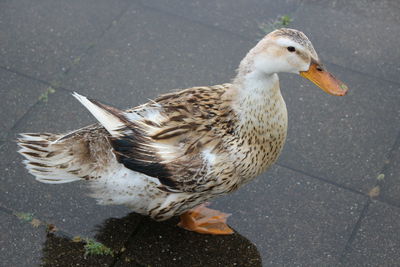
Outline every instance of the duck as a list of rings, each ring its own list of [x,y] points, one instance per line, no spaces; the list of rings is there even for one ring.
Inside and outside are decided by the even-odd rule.
[[[303,32],[294,29],[282,28],[273,31],[260,40],[247,54],[240,63],[236,75],[231,82],[217,85],[193,87],[164,94],[142,105],[125,110],[118,109],[74,92],[73,95],[99,122],[80,129],[61,134],[45,133],[21,133],[17,141],[20,148],[18,152],[25,158],[23,162],[29,172],[41,183],[58,184],[80,181],[88,183],[92,195],[100,205],[126,205],[135,212],[161,222],[174,216],[180,216],[179,226],[187,230],[204,234],[227,235],[234,232],[227,224],[228,214],[207,207],[208,200],[233,192],[265,171],[277,160],[282,150],[287,135],[288,121],[286,105],[281,94],[278,73],[284,72],[298,74],[312,82],[330,95],[344,96],[349,88],[329,72],[322,64],[311,42]]]

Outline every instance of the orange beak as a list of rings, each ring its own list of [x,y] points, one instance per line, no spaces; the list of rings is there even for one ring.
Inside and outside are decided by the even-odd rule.
[[[348,88],[344,83],[337,79],[330,73],[323,68],[316,62],[312,61],[308,71],[304,71],[300,72],[300,75],[310,80],[324,91],[329,94],[337,96],[342,96],[346,94],[348,90]]]

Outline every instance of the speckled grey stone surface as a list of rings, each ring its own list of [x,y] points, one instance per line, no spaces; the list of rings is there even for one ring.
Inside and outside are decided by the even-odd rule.
[[[43,0],[36,3],[25,1],[4,1],[0,3],[0,128],[0,210],[1,260],[9,265],[21,266],[40,264],[51,266],[79,263],[86,266],[167,265],[222,266],[245,263],[258,265],[319,266],[396,265],[399,254],[398,226],[400,181],[399,177],[400,109],[399,51],[395,49],[400,20],[399,2],[394,0],[373,1],[365,0],[272,1],[250,0],[209,2],[172,0],[164,1],[53,1]],[[210,237],[186,232],[176,227],[176,219],[161,223],[152,222],[120,206],[99,206],[88,195],[89,191],[83,183],[52,185],[38,183],[23,167],[14,142],[18,132],[33,131],[64,132],[95,122],[88,112],[70,96],[70,92],[76,91],[120,108],[135,106],[171,89],[228,82],[234,75],[239,62],[267,27],[259,25],[276,21],[279,15],[289,15],[293,22],[289,25],[306,32],[328,69],[351,87],[347,97],[328,96],[311,83],[293,74],[280,74],[282,92],[287,103],[289,114],[289,129],[287,142],[278,163],[271,170],[237,192],[216,200],[211,206],[233,214],[228,221],[237,232],[231,237]],[[72,237],[92,237],[113,249],[115,255],[84,258],[84,243],[72,242]],[[69,237],[47,235],[42,227],[38,229],[14,216],[15,212],[31,213],[40,220],[54,225]]]
[[[345,256],[344,265],[347,266],[398,266],[399,262],[400,252],[399,248],[400,246],[400,227],[399,223],[400,217],[400,208],[386,205],[378,202],[375,202],[370,205],[365,217],[361,223],[361,226],[355,237],[351,248]]]
[[[45,232],[42,227],[36,228],[28,222],[25,222],[13,215],[0,210],[0,260],[2,266],[36,266],[41,263],[42,249],[42,244],[45,239]]]
[[[385,162],[385,166],[383,167],[381,172],[377,176],[377,184],[380,190],[378,198],[381,200],[388,202],[400,208],[400,136],[399,136],[396,143],[393,146],[391,152]]]
[[[261,254],[264,265],[269,266],[302,266],[306,264],[310,266],[334,266],[339,263],[342,250],[351,234],[353,226],[357,221],[363,206],[368,198],[347,191],[281,167],[275,166],[266,173],[234,194],[216,200],[211,206],[232,214],[228,221],[233,228],[256,244]]]
[[[398,1],[388,0],[376,2],[377,1],[360,0],[347,2],[342,0],[336,1],[304,1],[304,5],[298,9],[294,15],[296,17],[293,26],[305,31],[313,39],[318,38],[321,42],[323,49],[319,55],[333,63],[383,79],[391,80],[396,82],[400,82],[400,78],[398,74],[400,70],[400,57],[399,53],[393,50],[393,45],[398,39],[397,33],[400,26],[400,5]]]
[[[46,90],[47,86],[44,84],[18,75],[0,68],[0,82],[1,86],[0,95],[1,102],[0,109],[0,113],[2,117],[0,121],[0,140],[6,140],[8,132],[27,111],[37,102],[40,97]]]
[[[60,1],[44,0],[33,2],[28,0],[18,1],[5,0],[0,3],[0,30],[1,36],[0,59],[0,66],[10,68],[34,77],[52,82],[58,80],[63,71],[67,71],[70,66],[78,63],[81,55],[89,48],[98,42],[104,32],[121,14],[129,5],[129,1],[122,0],[111,3],[105,0],[97,0],[81,1],[77,0],[67,1]]]
[[[144,6],[186,19],[187,20],[211,27],[215,30],[223,31],[227,31],[242,38],[255,41],[261,38],[263,33],[272,29],[271,25],[282,16],[287,15],[292,18],[295,14],[296,10],[303,4],[301,0],[285,0],[279,1],[269,0],[265,1],[253,0],[221,1],[202,1],[196,0],[192,1],[172,0],[165,0],[144,1],[140,1]]]
[[[390,150],[398,135],[400,120],[400,84],[378,80],[366,74],[362,74],[331,64],[327,64],[327,68],[338,77],[347,83],[350,88],[349,94],[344,97],[335,97],[329,96],[307,81],[292,75],[281,75],[281,88],[286,101],[289,115],[289,124],[288,137],[283,153],[279,159],[279,163],[329,180],[335,183],[366,193],[374,186],[377,177],[384,165]],[[315,43],[316,48],[318,51],[319,44]]]
[[[133,262],[137,262],[143,266],[250,266],[261,266],[261,253],[253,243],[239,233],[227,236],[219,236],[203,235],[196,233],[186,231],[176,226],[178,219],[173,219],[159,223],[153,221],[147,218],[142,223],[136,234],[127,245],[125,253],[121,255],[121,259],[116,266],[131,266]]]
[[[227,82],[232,78],[240,60],[247,52],[250,47],[248,43],[228,33],[223,33],[198,24],[188,23],[179,18],[139,6],[133,5],[105,35],[100,43],[90,51],[86,57],[82,57],[80,64],[70,72],[62,83],[67,87],[97,99],[106,101],[126,107],[146,102],[161,93],[165,93],[176,88],[183,88]]]

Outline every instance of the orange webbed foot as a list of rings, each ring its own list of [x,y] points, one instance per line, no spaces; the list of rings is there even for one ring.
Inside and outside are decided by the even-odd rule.
[[[219,211],[207,208],[206,205],[209,203],[199,205],[199,206],[193,209],[188,211],[180,216],[181,221],[177,225],[187,230],[204,234],[223,235],[227,235],[232,234],[235,232],[225,223],[230,214],[223,213]]]

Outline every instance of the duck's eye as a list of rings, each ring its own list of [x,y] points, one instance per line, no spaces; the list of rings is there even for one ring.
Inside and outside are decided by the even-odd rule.
[[[295,52],[296,51],[295,47],[291,46],[287,47],[287,50],[290,52]]]

